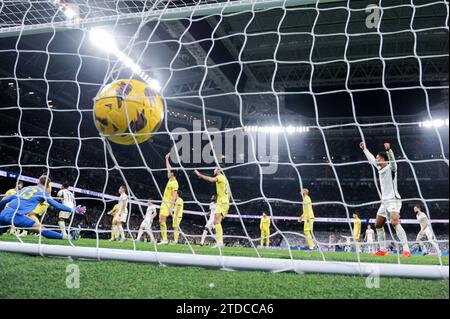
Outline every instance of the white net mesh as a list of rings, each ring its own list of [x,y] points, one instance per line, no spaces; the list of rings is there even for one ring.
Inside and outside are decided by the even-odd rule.
[[[387,241],[394,256],[377,261],[384,263],[448,265],[448,74],[448,1],[105,1],[3,1],[0,7],[0,81],[5,98],[1,103],[1,173],[5,190],[17,178],[32,184],[41,173],[49,174],[57,187],[67,179],[73,187],[77,201],[89,208],[85,217],[71,216],[67,228],[81,230],[81,240],[68,242],[73,246],[157,252],[157,262],[161,252],[220,255],[221,266],[231,268],[224,257],[232,255],[298,260],[374,262],[370,253],[378,247],[363,238],[368,225],[374,225],[381,194],[376,169],[369,166],[358,145],[363,140],[372,151],[384,151],[383,143],[390,142],[396,155],[399,191],[402,196],[402,221],[412,251],[426,249],[415,238],[420,229],[412,205],[421,205],[434,231],[427,248],[433,254],[421,260],[401,258],[402,246],[393,229],[386,225]],[[164,123],[149,142],[127,146],[112,143],[94,129],[93,99],[104,86],[117,79],[140,79],[159,89],[165,105]],[[185,209],[178,246],[161,246],[133,241],[145,214],[147,196],[159,207],[168,179],[163,156],[172,150],[171,161],[183,194]],[[231,208],[223,223],[225,247],[216,251],[198,246],[208,216],[209,199],[216,189],[195,176],[194,170],[210,173],[219,166],[230,182]],[[128,240],[124,243],[109,243],[112,217],[106,214],[117,201],[117,189],[122,183],[128,187],[129,213],[124,224]],[[314,230],[310,233],[317,251],[302,251],[307,244],[302,224],[297,223],[304,203],[300,192],[305,187],[309,189],[315,216]],[[272,220],[270,249],[261,249],[260,215],[264,210]],[[54,243],[45,239],[15,235],[0,237],[2,241]],[[58,228],[56,214],[49,209],[40,220],[47,228]],[[363,234],[355,241],[353,213],[360,212]],[[303,271],[293,264],[283,264],[274,269]],[[160,240],[159,224],[156,218],[151,229],[156,239]],[[208,233],[207,243],[215,244],[214,234]],[[92,29],[101,35],[93,42]],[[169,239],[173,232],[169,218]],[[351,254],[338,253],[347,249]]]

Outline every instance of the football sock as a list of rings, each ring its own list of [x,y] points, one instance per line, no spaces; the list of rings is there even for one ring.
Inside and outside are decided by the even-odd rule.
[[[397,236],[399,239],[402,245],[403,249],[403,251],[409,251],[409,247],[407,239],[407,236],[405,231],[401,225],[400,223],[393,227],[395,228]]]
[[[385,231],[383,227],[382,228],[378,228],[376,229],[377,235],[377,239],[379,243],[380,251],[386,251],[386,246],[385,239],[386,241]]]

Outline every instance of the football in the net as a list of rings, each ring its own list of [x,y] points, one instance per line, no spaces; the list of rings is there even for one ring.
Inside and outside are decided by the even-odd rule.
[[[130,145],[144,142],[150,139],[152,133],[158,130],[164,116],[164,105],[162,100],[158,93],[147,84],[137,80],[127,80],[114,81],[103,88],[94,100],[94,114],[95,124],[100,133],[112,142],[124,145]]]

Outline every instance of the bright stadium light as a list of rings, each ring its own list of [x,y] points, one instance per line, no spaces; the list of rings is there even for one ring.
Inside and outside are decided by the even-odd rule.
[[[52,4],[58,9],[62,11],[65,16],[67,20],[72,20],[78,18],[78,14],[77,10],[74,10],[74,8],[77,9],[76,5],[74,4],[70,4],[63,2],[65,1],[57,0],[51,0]]]
[[[162,87],[161,86],[159,82],[160,81],[154,80],[156,79],[151,79],[149,78],[147,82],[152,89],[158,92],[160,91]]]
[[[72,19],[76,17],[77,15],[77,14],[74,10],[69,7],[68,7],[63,11],[67,19]]]
[[[116,43],[114,37],[108,32],[102,29],[98,28],[92,28],[89,32],[89,36],[92,43],[98,48],[104,51],[111,52],[109,53],[114,53],[117,51],[121,53],[123,52],[118,51]],[[115,54],[120,58],[118,53]]]
[[[446,120],[440,119],[432,120],[434,121],[429,120],[421,122],[419,122],[419,127],[429,128],[433,128],[434,127],[439,128],[445,126],[449,127],[449,119],[447,118]]]
[[[118,59],[120,61],[135,74],[136,74],[144,81],[149,85],[151,89],[159,93],[162,88],[160,84],[157,80],[150,77],[142,68],[123,52],[119,50],[116,42],[114,38],[110,33],[105,30],[98,28],[92,28],[89,32],[90,39],[94,45],[100,49],[116,56]]]
[[[244,130],[248,132],[253,132],[272,133],[277,134],[286,132],[286,133],[290,134],[297,133],[302,133],[309,132],[309,128],[308,127],[300,126],[294,126],[290,125],[286,127],[284,126],[275,126],[271,125],[273,126],[246,126],[245,125]]]

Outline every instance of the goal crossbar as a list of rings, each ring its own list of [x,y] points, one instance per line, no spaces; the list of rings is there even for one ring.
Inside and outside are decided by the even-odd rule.
[[[172,20],[218,14],[227,14],[251,10],[263,10],[273,8],[302,6],[314,4],[318,0],[240,0],[238,1],[213,3],[175,8],[158,9],[150,10],[145,12],[129,13],[82,19],[81,21],[66,21],[6,27],[0,28],[0,38],[7,37],[14,37],[20,35],[26,35],[62,31],[75,28],[86,28],[103,25],[111,23],[123,24],[140,22],[143,19],[149,22],[157,19],[164,20]],[[320,3],[342,2],[342,0],[321,0]]]
[[[440,280],[449,278],[449,266],[373,263],[300,260],[250,257],[210,255],[144,251],[104,248],[80,247],[40,244],[5,242],[0,242],[0,251],[44,256],[63,257],[104,260],[110,260],[134,262],[179,266],[214,268],[229,270],[278,272],[293,272],[301,274],[312,273],[390,277],[434,279]]]

